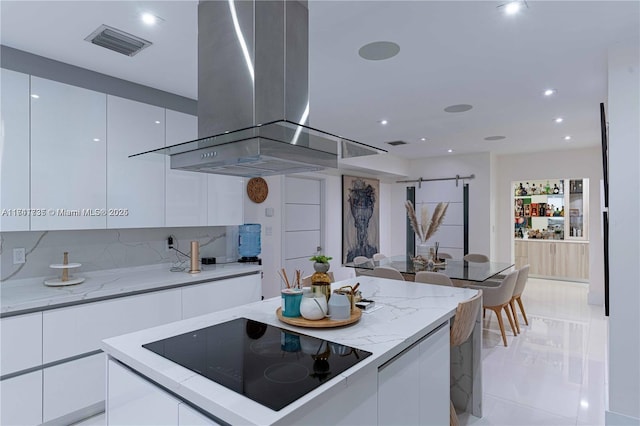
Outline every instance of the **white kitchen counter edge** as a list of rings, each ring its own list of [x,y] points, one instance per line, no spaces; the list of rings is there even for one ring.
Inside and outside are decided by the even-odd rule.
[[[275,312],[280,303],[280,298],[270,299],[109,339],[103,341],[102,349],[109,355],[183,399],[203,409],[219,419],[231,424],[271,424],[286,421],[288,416],[311,407],[311,401],[317,404],[330,397],[332,388],[347,386],[349,379],[361,374],[373,374],[376,369],[450,319],[454,314],[458,302],[469,298],[476,294],[476,290],[424,284],[406,283],[372,277],[357,277],[334,285],[352,285],[359,280],[364,297],[375,299],[383,308],[370,314],[364,314],[359,322],[350,326],[325,329],[303,328],[290,326],[277,320]],[[280,410],[274,411],[143,348],[144,344],[241,317],[246,318],[372,352],[371,356]]]
[[[190,274],[186,272],[169,272],[169,264],[162,264],[138,267],[107,270],[78,273],[74,275],[85,277],[85,281],[80,284],[61,287],[49,287],[43,284],[44,277],[14,280],[7,281],[0,284],[1,298],[0,316],[5,317],[81,303],[87,303],[104,299],[152,291],[157,291],[192,284],[260,272],[262,266],[239,263],[228,263],[213,265],[203,265],[203,272],[196,274]]]

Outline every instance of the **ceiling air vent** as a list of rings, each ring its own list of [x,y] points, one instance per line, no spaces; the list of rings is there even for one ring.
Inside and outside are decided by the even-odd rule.
[[[408,144],[408,143],[404,141],[399,140],[397,141],[393,141],[385,142],[388,144],[394,146],[398,146]]]
[[[152,43],[148,41],[132,35],[117,29],[103,24],[88,36],[85,39],[85,40],[97,45],[128,56],[133,56],[138,53],[143,49],[151,45]]]

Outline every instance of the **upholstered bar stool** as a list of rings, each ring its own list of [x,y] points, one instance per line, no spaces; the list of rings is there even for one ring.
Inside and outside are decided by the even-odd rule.
[[[477,295],[465,301],[458,304],[452,326],[450,330],[450,344],[452,347],[461,345],[468,340],[473,330],[482,302],[483,291],[479,290]],[[458,426],[459,424],[456,412],[452,402],[450,399],[450,426]]]

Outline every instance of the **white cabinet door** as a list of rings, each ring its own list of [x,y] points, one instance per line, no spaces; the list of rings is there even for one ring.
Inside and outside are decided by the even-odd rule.
[[[419,346],[413,346],[381,367],[378,374],[378,425],[419,425],[420,386],[419,381]]]
[[[42,365],[42,312],[35,313],[4,318],[0,320],[0,336],[1,340],[0,353],[0,375],[4,375],[29,368]]]
[[[189,318],[258,301],[261,299],[261,275],[258,273],[251,275],[221,280],[203,284],[190,286],[182,288],[182,305],[183,319]]]
[[[171,170],[170,165],[170,156],[164,156],[166,165],[166,226],[207,226],[207,174],[177,170]],[[166,109],[166,146],[172,145],[197,139],[197,117],[190,115]]]
[[[123,228],[164,227],[165,190],[164,186],[165,174],[165,156],[161,154],[152,154],[131,158],[130,155],[163,147],[165,138],[165,124],[164,109],[154,106],[109,95],[107,99],[107,127],[108,131],[107,152],[107,208],[115,209],[115,215],[107,214],[107,228]],[[123,214],[119,214],[121,208]]]
[[[184,403],[180,403],[178,407],[178,426],[197,426],[220,425],[209,418],[198,412],[189,406]]]
[[[31,192],[30,205],[32,209],[51,209],[56,213],[31,217],[31,230],[74,229],[100,229],[106,227],[106,216],[83,215],[82,209],[106,209],[106,95],[93,91],[31,76]]]
[[[101,340],[111,337],[179,320],[181,315],[180,289],[169,290],[91,303],[43,312],[43,362],[47,363],[100,349]]]
[[[445,425],[449,423],[450,378],[449,335],[449,327],[445,326],[403,352],[381,367],[378,374],[378,424],[383,425],[389,424],[400,425]]]
[[[238,225],[243,223],[244,178],[239,177],[209,174],[208,177],[208,226]]]
[[[44,423],[101,402],[105,400],[106,379],[105,364],[105,354],[101,353],[44,369],[43,412]]]
[[[0,75],[2,90],[0,114],[0,210],[9,209],[26,209],[30,208],[29,191],[29,150],[30,146],[29,133],[29,75],[2,69]],[[28,231],[30,226],[28,214],[18,215],[16,211],[0,215],[0,231]]]
[[[450,336],[449,326],[445,326],[422,341],[419,345],[420,358],[418,371],[420,387],[419,397],[420,425],[447,425],[449,421],[450,385]]]
[[[107,419],[107,425],[178,425],[178,409],[179,401],[149,382],[110,359],[108,365],[108,392],[106,412]]]
[[[38,425],[42,423],[42,371],[38,371],[5,380],[0,381],[0,424],[5,425]]]

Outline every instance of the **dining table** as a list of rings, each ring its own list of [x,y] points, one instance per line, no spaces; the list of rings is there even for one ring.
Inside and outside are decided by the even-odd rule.
[[[427,271],[439,272],[444,274],[454,281],[454,285],[461,286],[465,286],[464,282],[481,283],[499,275],[514,266],[514,263],[489,261],[487,262],[471,262],[464,260],[446,259],[430,268],[423,264],[414,262],[412,257],[408,255],[395,255],[376,261],[370,260],[366,262],[356,264],[352,262],[345,263],[344,266],[355,268],[365,272],[369,271],[373,272],[374,268],[380,266],[396,268],[407,280],[413,281],[416,273],[420,271]]]

